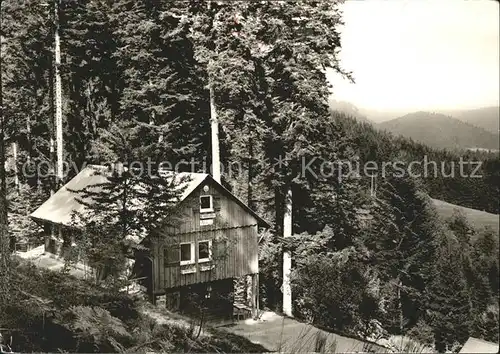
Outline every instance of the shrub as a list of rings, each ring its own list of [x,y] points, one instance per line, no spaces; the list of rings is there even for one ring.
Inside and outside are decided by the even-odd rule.
[[[30,265],[17,266],[16,278],[15,280],[19,287],[25,290],[27,293],[51,300],[55,307],[62,309],[68,309],[73,306],[98,306],[110,312],[111,315],[116,317],[123,321],[129,321],[138,318],[139,314],[137,307],[137,300],[124,293],[117,292],[110,289],[105,289],[96,285],[89,281],[78,279],[72,276],[59,272],[55,272],[48,270],[38,269]]]
[[[128,332],[126,327],[122,321],[117,318],[112,316],[108,311],[99,307],[75,306],[70,308],[68,315],[67,328],[71,330],[77,339],[76,351],[84,351],[89,352],[95,350],[101,352],[118,352],[123,351],[125,346],[130,343],[131,336]]]
[[[13,277],[11,287],[13,301],[6,303],[0,303],[1,327],[16,328],[16,332],[5,334],[13,337],[13,349],[17,352],[193,352],[265,352],[265,348],[254,344],[241,337],[224,332],[213,330],[210,336],[194,339],[189,329],[180,325],[160,324],[140,313],[138,302],[125,294],[117,293],[99,287],[92,283],[65,274],[37,269],[29,265],[21,265],[13,269]]]
[[[356,334],[360,331],[364,331],[368,328],[369,320],[378,313],[378,301],[370,291],[368,286],[369,282],[366,278],[361,264],[354,259],[334,259],[328,256],[317,255],[319,256],[311,256],[304,260],[297,266],[292,279],[296,301],[294,305],[297,316],[322,327],[339,333]]]
[[[421,318],[414,327],[408,331],[406,335],[410,338],[422,344],[434,348],[434,335],[433,328],[423,320]]]

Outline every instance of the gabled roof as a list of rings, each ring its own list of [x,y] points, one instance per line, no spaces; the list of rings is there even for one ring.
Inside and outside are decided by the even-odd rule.
[[[91,165],[86,167],[65,185],[55,193],[29,216],[34,219],[41,220],[63,225],[70,225],[72,220],[72,216],[74,212],[83,213],[86,208],[84,204],[78,202],[77,197],[71,190],[82,190],[90,186],[102,184],[107,182],[107,178],[102,173],[108,169],[104,167]],[[100,188],[96,187],[91,189],[96,191]]]
[[[459,353],[499,353],[499,344],[497,343],[490,342],[472,337],[469,338],[462,348]]]
[[[88,165],[64,186],[55,193],[37,209],[30,216],[34,219],[68,226],[72,226],[72,218],[75,213],[80,213],[84,214],[88,207],[79,201],[83,197],[74,192],[79,190],[88,189],[94,192],[99,192],[101,185],[109,182],[106,176],[107,171],[109,171],[108,167],[96,165]],[[180,203],[187,198],[198,186],[208,179],[215,183],[237,203],[258,220],[260,226],[269,227],[269,224],[229,191],[213,179],[210,175],[203,173],[185,173],[183,172],[175,174],[168,172],[163,175],[164,179],[174,177],[180,181],[177,187],[182,190],[179,200]]]

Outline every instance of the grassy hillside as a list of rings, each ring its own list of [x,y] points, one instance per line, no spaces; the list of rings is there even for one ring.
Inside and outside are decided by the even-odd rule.
[[[425,112],[415,112],[389,121],[383,122],[377,125],[379,129],[388,131],[394,134],[403,136],[439,149],[461,149],[482,148],[486,149],[497,150],[499,146],[498,135],[448,116],[442,114]]]
[[[436,199],[433,199],[433,202],[438,211],[439,215],[444,218],[450,218],[453,214],[454,210],[458,209],[464,214],[472,225],[477,229],[481,229],[485,227],[490,227],[495,230],[499,231],[499,215],[460,206]]]

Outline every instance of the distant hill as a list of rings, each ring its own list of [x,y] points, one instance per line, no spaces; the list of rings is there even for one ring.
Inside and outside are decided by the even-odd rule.
[[[381,110],[367,109],[360,106],[359,112],[366,117],[372,122],[379,123],[397,118],[406,114],[410,111],[402,110]]]
[[[425,190],[431,197],[449,202],[458,205],[479,210],[483,210],[496,214],[500,213],[499,208],[500,203],[499,196],[498,178],[500,169],[500,162],[498,153],[489,153],[481,151],[467,151],[461,150],[457,151],[438,149],[409,139],[401,136],[395,136],[391,133],[378,129],[378,125],[358,122],[354,118],[340,114],[336,115],[332,114],[332,118],[336,120],[344,133],[351,141],[356,154],[362,163],[369,161],[375,161],[380,165],[387,161],[403,161],[408,164],[413,161],[422,161],[425,155],[431,161],[448,166],[453,161],[457,162],[462,157],[482,162],[478,174],[484,178],[460,178],[459,165],[455,164],[455,175],[450,177],[438,173],[437,178],[422,178],[421,181]],[[359,179],[363,189],[369,190],[371,181],[369,178]]]
[[[395,119],[377,124],[377,128],[390,132],[394,134],[403,136],[436,148],[443,149],[481,149],[498,150],[499,146],[498,135],[480,128],[443,114],[426,112],[414,112]]]
[[[499,215],[486,212],[475,209],[468,208],[449,203],[441,200],[436,199],[432,199],[433,203],[437,210],[439,215],[443,218],[446,219],[452,216],[455,209],[457,209],[463,213],[474,228],[479,230],[485,227],[490,227],[494,230],[499,230]]]
[[[349,102],[343,101],[338,101],[330,98],[329,103],[329,107],[331,111],[337,111],[345,114],[350,116],[354,118],[360,122],[372,123],[372,121],[367,118],[361,111],[358,107]]]
[[[495,134],[499,134],[500,124],[500,107],[496,106],[497,107],[486,107],[477,109],[460,111],[448,112],[449,115],[462,121],[470,124],[484,129]]]

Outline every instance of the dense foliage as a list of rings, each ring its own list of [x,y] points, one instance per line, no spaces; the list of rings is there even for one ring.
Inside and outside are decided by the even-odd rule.
[[[64,274],[40,270],[30,266],[19,264],[13,268],[13,275],[10,285],[10,294],[15,301],[0,304],[0,312],[2,316],[2,326],[8,331],[2,331],[6,339],[12,337],[13,346],[17,352],[56,352],[60,351],[71,352],[148,352],[155,351],[178,352],[263,352],[262,348],[242,339],[214,332],[208,337],[197,338],[193,335],[194,329],[180,325],[163,325],[141,313],[140,301],[125,294],[99,287],[92,283]]]

